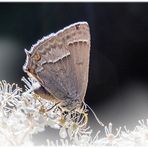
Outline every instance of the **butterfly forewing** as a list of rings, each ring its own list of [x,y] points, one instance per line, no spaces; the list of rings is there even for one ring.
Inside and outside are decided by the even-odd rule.
[[[27,60],[24,69],[27,73],[31,73],[39,82],[44,89],[51,94],[56,98],[64,102],[68,102],[70,104],[76,100],[82,101],[85,95],[87,87],[88,79],[89,62],[90,42],[90,36],[89,27],[86,22],[80,22],[71,25],[61,30],[55,34],[50,35],[37,42],[31,49],[27,54]]]

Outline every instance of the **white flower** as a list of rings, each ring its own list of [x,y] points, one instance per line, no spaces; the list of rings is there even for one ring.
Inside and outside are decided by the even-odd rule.
[[[93,131],[87,124],[89,111],[88,111],[87,107],[92,111],[98,123],[103,127],[103,123],[99,121],[92,109],[84,103],[81,108],[78,108],[74,110],[65,112],[60,106],[59,104],[55,104],[48,100],[43,99],[40,97],[33,94],[32,90],[40,85],[35,80],[22,78],[26,85],[26,90],[22,92],[22,89],[17,86],[17,84],[10,84],[5,81],[0,81],[0,146],[16,146],[20,145],[24,146],[28,145],[32,146],[33,144],[31,139],[32,135],[40,132],[45,131],[45,127],[50,126],[51,128],[55,128],[59,130],[59,134],[60,138],[54,141],[47,139],[48,146],[75,146],[73,145],[82,146],[148,146],[148,118],[146,121],[142,120],[139,120],[139,125],[137,125],[133,131],[129,131],[125,126],[123,131],[121,131],[121,127],[115,131],[118,131],[114,134],[112,130],[112,123],[109,123],[109,125],[104,127],[105,131],[105,137],[99,137],[98,135],[102,134],[99,129],[97,133],[93,139],[92,135]]]
[[[12,84],[10,84],[3,80],[3,81],[0,82],[0,109],[1,111],[5,116],[9,116],[10,113],[15,111],[16,110],[18,105],[19,105],[21,92],[22,92],[22,89],[18,87],[18,85],[14,83]]]
[[[60,137],[62,138],[66,138],[67,137],[67,133],[66,128],[62,127],[59,132]]]
[[[117,130],[117,133],[115,134],[112,133],[112,123],[109,123],[108,128],[106,125],[105,127],[105,131],[106,137],[101,139],[99,139],[97,143],[99,144],[100,142],[100,145],[107,145],[105,146],[110,145],[108,146],[116,145],[114,146],[118,145],[118,143],[120,140],[119,133],[120,135],[121,127],[119,129],[115,129]]]

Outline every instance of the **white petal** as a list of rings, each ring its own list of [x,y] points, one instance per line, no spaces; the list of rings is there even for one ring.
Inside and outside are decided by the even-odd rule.
[[[63,127],[62,127],[59,132],[60,137],[62,138],[66,138],[67,137],[67,133],[65,128]]]

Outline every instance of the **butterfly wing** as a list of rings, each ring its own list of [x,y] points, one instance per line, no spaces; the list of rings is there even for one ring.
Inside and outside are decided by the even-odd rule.
[[[27,54],[27,58],[26,62],[24,66],[24,70],[28,73],[34,76],[44,88],[56,98],[63,101],[72,100],[82,100],[84,97],[86,92],[88,80],[89,61],[90,43],[90,36],[89,27],[86,22],[79,22],[81,23],[76,23],[69,26],[60,31],[55,34],[50,35],[37,42],[31,49]]]

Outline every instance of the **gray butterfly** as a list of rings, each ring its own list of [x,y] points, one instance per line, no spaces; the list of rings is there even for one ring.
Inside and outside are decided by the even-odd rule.
[[[87,87],[88,79],[89,64],[90,46],[90,34],[89,27],[87,22],[79,22],[69,26],[64,28],[64,29],[45,37],[37,42],[36,44],[32,46],[30,51],[25,50],[27,56],[25,64],[23,67],[24,71],[30,76],[32,76],[40,83],[41,87],[33,91],[43,98],[48,99],[55,102],[61,102],[61,106],[70,109],[80,105],[84,99]]]

